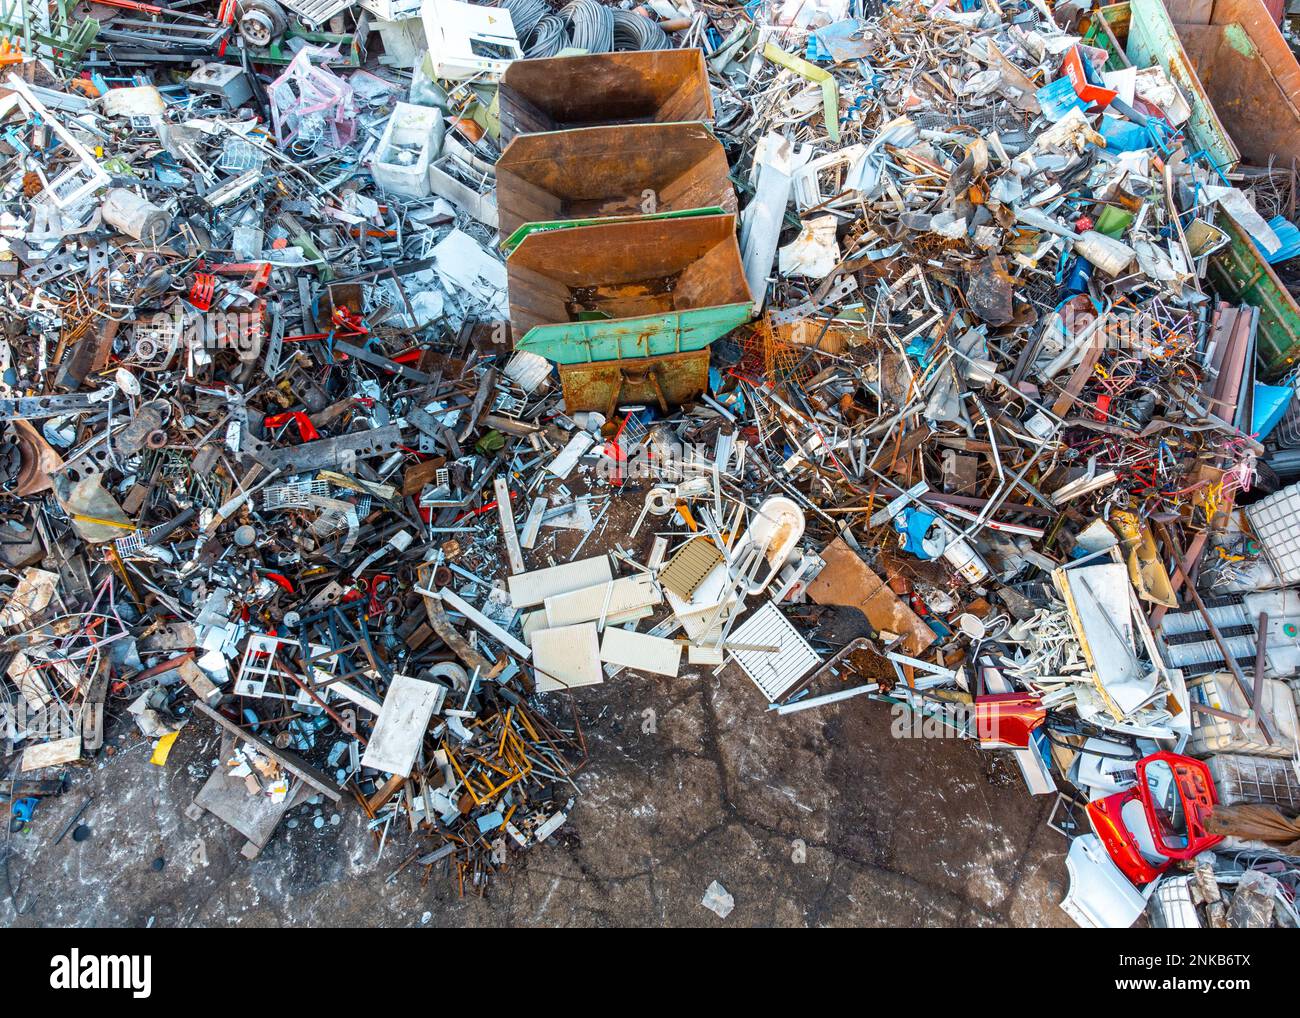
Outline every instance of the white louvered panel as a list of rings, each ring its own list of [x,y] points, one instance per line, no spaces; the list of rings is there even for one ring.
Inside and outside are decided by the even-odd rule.
[[[352,5],[352,0],[280,0],[282,5],[298,15],[312,26],[319,27],[325,24],[330,18],[346,9]]]
[[[727,643],[781,647],[777,653],[737,650],[730,652],[747,675],[771,702],[775,702],[822,660],[772,602],[768,601],[748,619],[733,631]]]

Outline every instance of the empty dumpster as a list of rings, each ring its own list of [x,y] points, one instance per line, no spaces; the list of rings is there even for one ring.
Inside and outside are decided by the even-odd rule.
[[[1130,66],[1144,67],[1159,65],[1170,79],[1180,87],[1192,110],[1191,116],[1181,129],[1191,140],[1193,149],[1203,151],[1220,171],[1228,172],[1239,163],[1240,154],[1220,120],[1161,0],[1133,0],[1102,7],[1089,16],[1083,40],[1111,52],[1105,68],[1112,70]]]
[[[724,150],[707,128],[697,122],[587,128],[514,137],[496,164],[499,229],[509,250],[522,238],[522,232],[611,217],[674,213],[701,209],[734,213],[737,209]]]
[[[1278,159],[1285,165],[1300,158],[1300,66],[1262,0],[1167,0],[1166,5],[1183,45],[1216,110],[1245,159],[1258,166],[1265,166]]]
[[[735,216],[727,214],[673,219],[627,220],[526,235],[507,261],[510,313],[517,349],[529,350],[562,365],[696,351],[748,320],[753,304],[744,279],[735,232]]]
[[[501,143],[507,143],[518,134],[568,130],[574,128],[639,123],[697,122],[713,120],[713,106],[703,54],[698,48],[681,50],[635,51],[513,61],[502,77],[498,94]]]

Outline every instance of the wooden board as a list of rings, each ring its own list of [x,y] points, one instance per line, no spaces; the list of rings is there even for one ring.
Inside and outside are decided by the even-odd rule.
[[[683,645],[672,640],[616,628],[607,628],[604,632],[600,650],[600,661],[644,672],[676,677],[679,672]]]
[[[300,780],[293,780],[288,795],[278,804],[264,794],[250,794],[243,780],[230,777],[224,767],[217,767],[194,798],[194,802],[234,829],[260,849],[266,844],[286,812],[303,797],[297,794],[310,787]]]
[[[237,737],[256,746],[261,753],[276,761],[286,770],[302,779],[332,801],[337,802],[341,800],[341,795],[331,781],[330,777],[289,752],[280,750],[252,733],[241,728],[202,701],[195,701],[194,708],[216,722],[225,730]]]
[[[73,736],[27,747],[23,753],[21,768],[23,772],[75,762],[81,758],[82,740],[80,735]]]
[[[553,627],[574,625],[600,619],[602,614],[608,619],[637,609],[659,604],[663,598],[653,580],[646,575],[638,574],[548,598],[544,602],[549,624]]]
[[[537,691],[549,691],[601,683],[605,677],[601,668],[596,624],[591,621],[582,624],[539,630],[532,635]]]

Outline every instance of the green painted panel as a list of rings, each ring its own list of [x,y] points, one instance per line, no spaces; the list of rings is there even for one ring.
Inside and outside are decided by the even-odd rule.
[[[1206,278],[1221,295],[1259,308],[1259,326],[1257,338],[1258,361],[1265,380],[1273,380],[1289,371],[1300,357],[1300,308],[1245,232],[1225,213],[1218,211],[1215,224],[1231,237],[1231,243],[1209,258]]]
[[[1109,56],[1103,68],[1108,71],[1118,71],[1130,65],[1123,48],[1127,38],[1131,13],[1128,1],[1101,7],[1094,11],[1090,17],[1083,39],[1086,44],[1105,50]]]
[[[749,320],[752,312],[752,302],[745,302],[664,314],[612,320],[562,323],[531,328],[514,346],[519,350],[527,350],[560,364],[574,364],[655,356],[699,350]]]
[[[1238,150],[1225,131],[1179,39],[1175,28],[1161,0],[1131,0],[1131,20],[1126,48],[1128,59],[1139,68],[1158,64],[1183,91],[1191,103],[1192,113],[1184,128],[1196,149],[1204,151],[1219,170],[1226,172],[1235,167],[1240,159]]]

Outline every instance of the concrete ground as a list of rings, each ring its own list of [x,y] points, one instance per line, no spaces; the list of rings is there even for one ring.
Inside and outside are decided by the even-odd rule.
[[[483,897],[460,897],[441,875],[423,885],[413,869],[386,879],[410,849],[409,835],[399,834],[379,853],[357,805],[304,804],[252,863],[238,856],[242,838],[208,814],[193,822],[183,812],[209,771],[219,741],[210,726],[197,720],[185,728],[165,768],[149,765],[147,742],[128,735],[117,753],[75,773],[69,793],[40,803],[31,833],[16,836],[11,869],[21,916],[9,899],[0,901],[0,922],[7,926],[663,926],[1021,926],[1070,925],[1056,905],[1064,893],[1063,838],[1043,825],[1052,799],[1028,796],[1011,761],[954,740],[895,740],[887,705],[858,699],[782,718],[767,714],[761,695],[734,666],[715,677],[666,679],[630,674],[579,692],[591,757],[564,844],[547,844],[524,855]],[[725,922],[699,905],[715,879],[735,897],[735,909]],[[83,820],[94,832],[87,841],[51,843],[75,811],[93,793]],[[313,827],[315,813],[341,814],[338,826]]]

